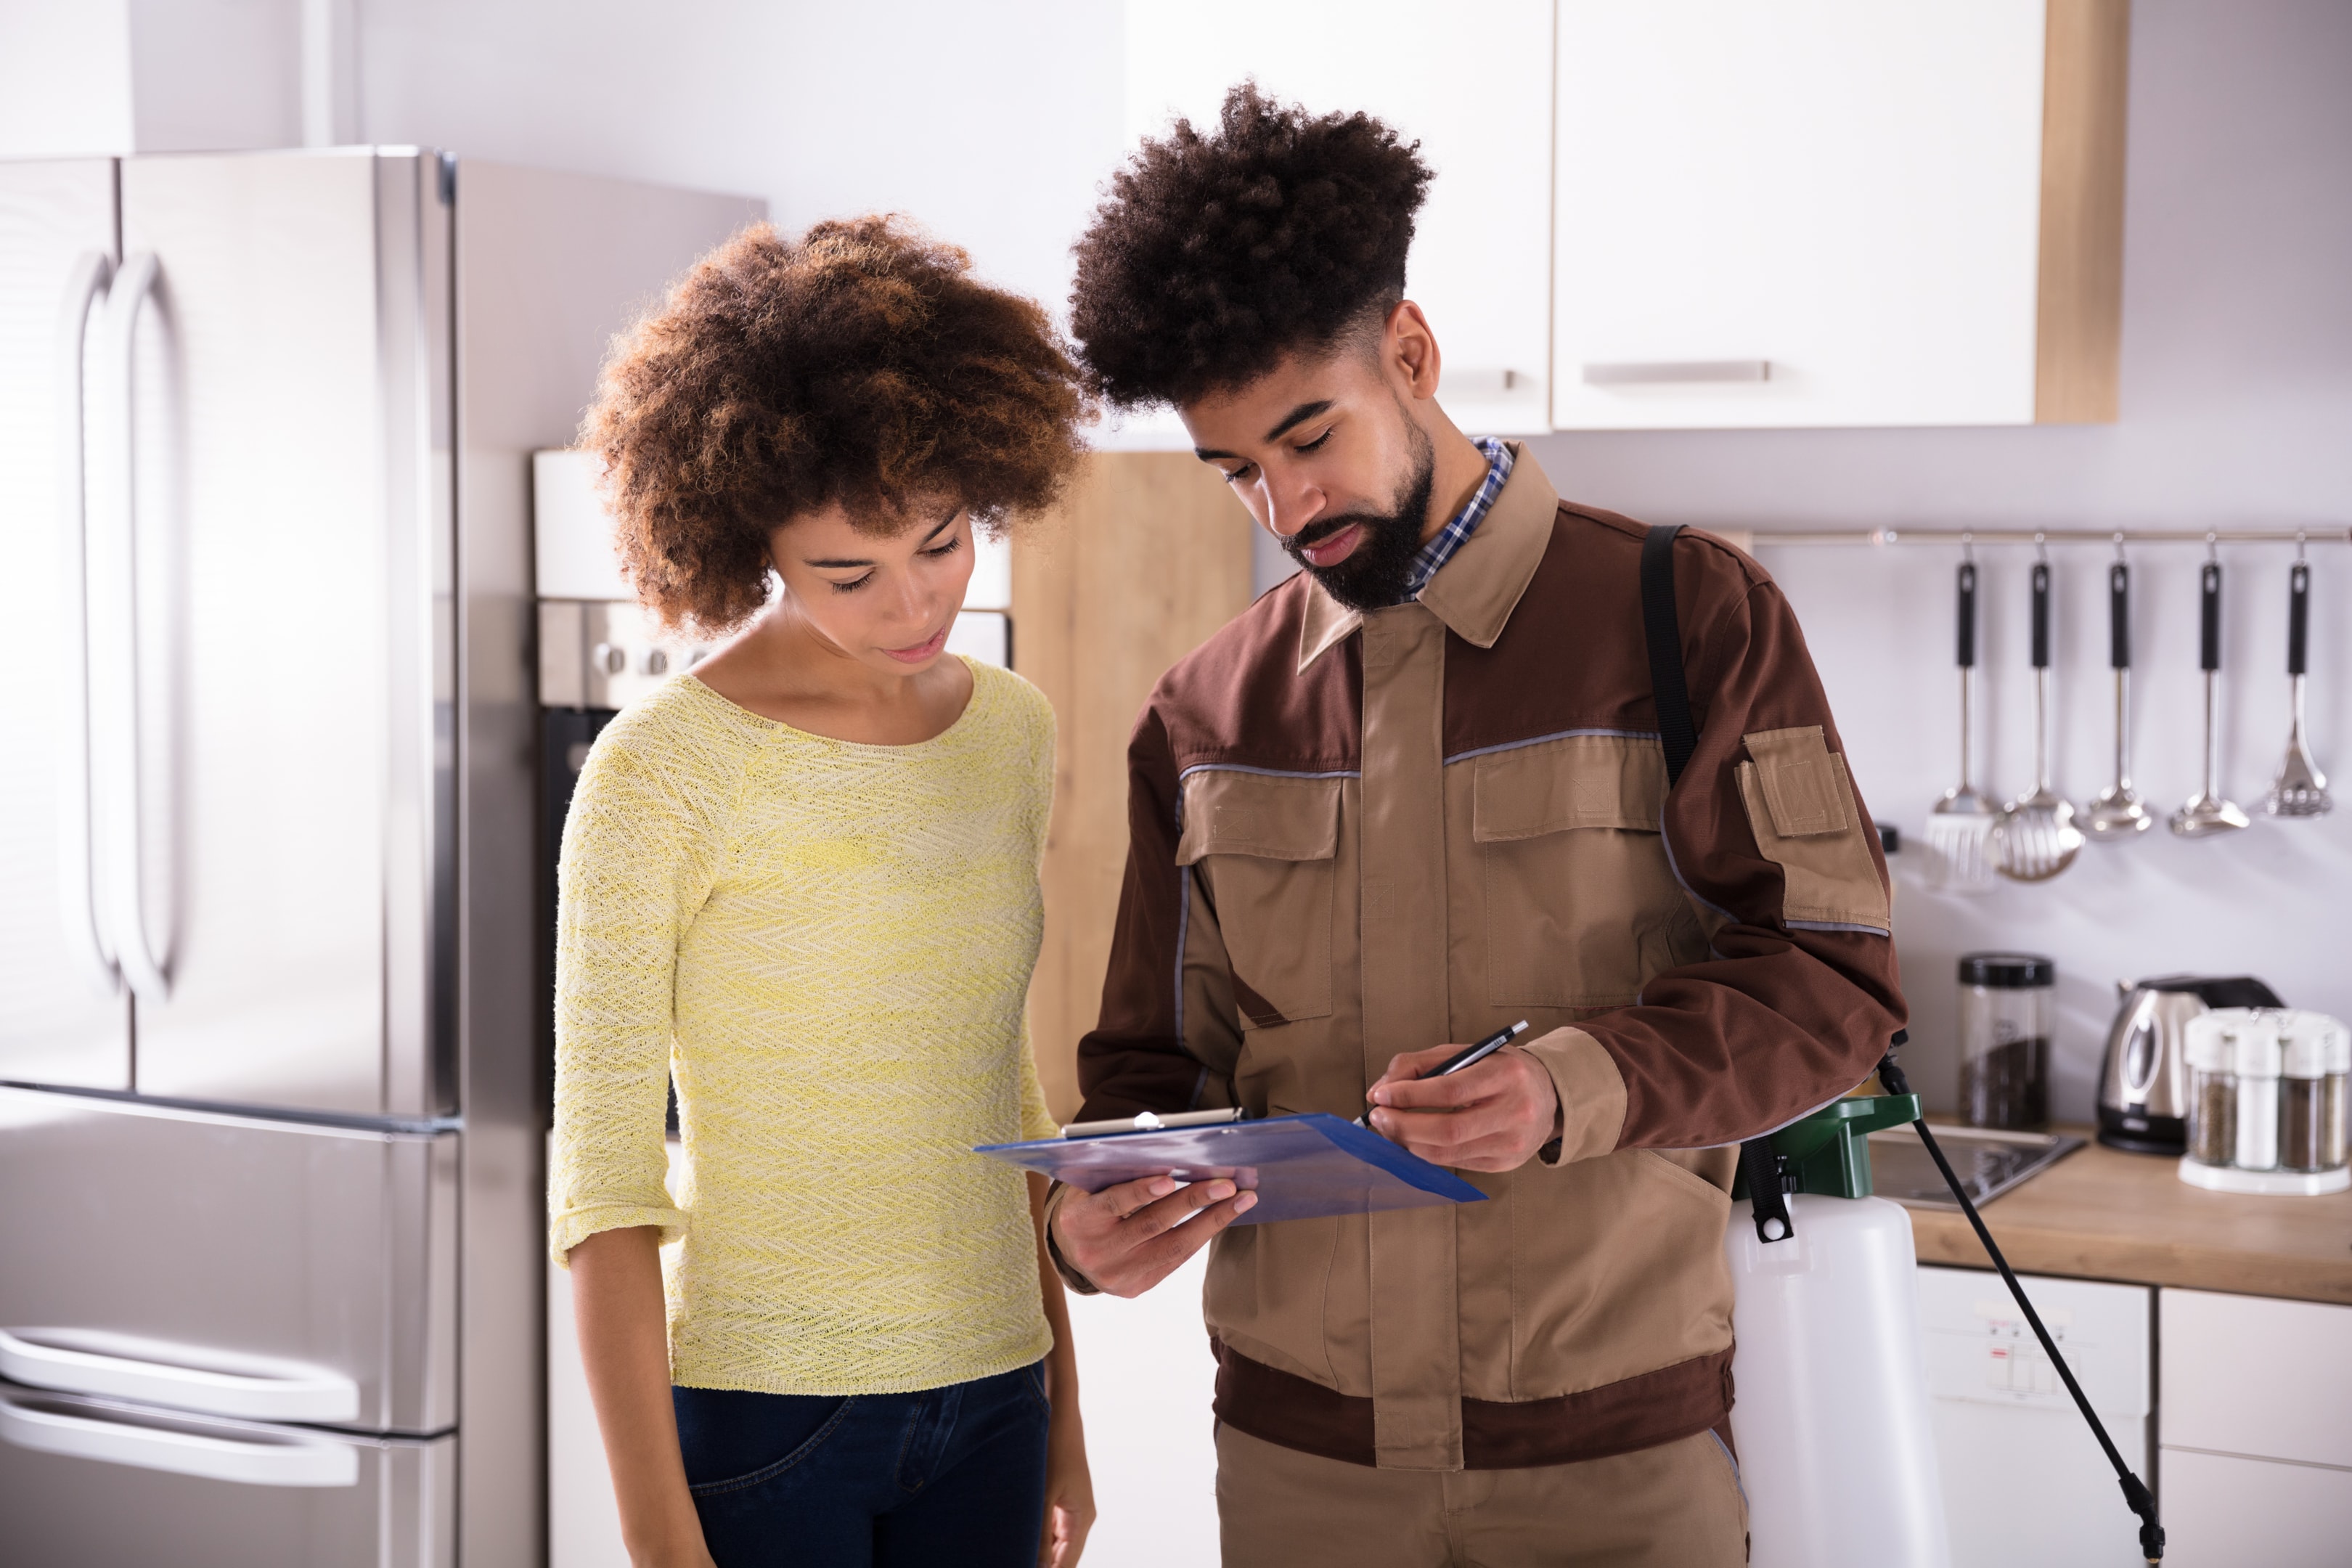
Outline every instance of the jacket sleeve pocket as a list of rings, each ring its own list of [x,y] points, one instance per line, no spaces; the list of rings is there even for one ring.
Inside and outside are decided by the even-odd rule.
[[[1236,1004],[1247,1026],[1265,1029],[1332,1012],[1332,928],[1342,781],[1289,777],[1212,768],[1188,774],[1181,784],[1181,829],[1176,860],[1202,884],[1228,954]]]
[[[1738,776],[1746,812],[1762,856],[1783,869],[1785,885],[1782,916],[1790,924],[1850,926],[1885,931],[1891,930],[1889,900],[1855,803],[1843,756],[1829,752],[1820,725],[1746,734],[1743,739],[1751,760],[1738,764]]]
[[[1498,1005],[1596,1008],[1631,1005],[1648,977],[1705,954],[1705,937],[1669,863],[1659,826],[1664,786],[1663,754],[1654,739],[1600,735],[1566,737],[1484,757],[1475,762],[1473,829],[1483,876],[1489,1000]]]

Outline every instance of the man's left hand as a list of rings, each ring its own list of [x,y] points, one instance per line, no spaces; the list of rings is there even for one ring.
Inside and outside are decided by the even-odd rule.
[[[1385,1074],[1369,1091],[1370,1127],[1414,1154],[1444,1167],[1478,1172],[1505,1172],[1517,1168],[1559,1133],[1560,1106],[1551,1076],[1536,1058],[1515,1047],[1507,1047],[1476,1065],[1442,1079],[1417,1079],[1465,1047],[1444,1045],[1393,1058]]]

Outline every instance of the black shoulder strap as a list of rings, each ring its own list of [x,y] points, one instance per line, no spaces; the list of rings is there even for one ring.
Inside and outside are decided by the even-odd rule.
[[[1643,542],[1640,569],[1643,627],[1669,788],[1677,784],[1696,750],[1697,736],[1692,718],[1675,593],[1673,545],[1681,525],[1651,526]],[[1769,1243],[1787,1238],[1792,1232],[1779,1161],[1767,1138],[1757,1138],[1740,1146],[1740,1173],[1747,1188],[1759,1240]]]
[[[1673,547],[1680,524],[1651,526],[1643,543],[1640,568],[1643,616],[1649,663],[1670,789],[1676,784],[1696,749],[1696,742],[1683,658],[1675,590]]]

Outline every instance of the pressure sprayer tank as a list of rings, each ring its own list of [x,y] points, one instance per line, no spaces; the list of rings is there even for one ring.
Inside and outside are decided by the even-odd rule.
[[[1769,1243],[1759,1240],[1748,1201],[1735,1202],[1725,1240],[1736,1291],[1733,1431],[1749,1515],[1752,1568],[1948,1568],[1949,1548],[1932,1433],[1916,1298],[1916,1258],[1908,1217],[1900,1206],[1871,1194],[1865,1131],[1915,1119],[1916,1097],[1843,1100],[1772,1137],[1793,1194],[1787,1199],[1793,1235]]]

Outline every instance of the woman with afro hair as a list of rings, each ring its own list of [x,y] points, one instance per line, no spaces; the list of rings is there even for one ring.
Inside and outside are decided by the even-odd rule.
[[[794,241],[758,226],[708,256],[613,351],[583,441],[601,459],[621,558],[640,599],[666,621],[732,640],[624,712],[599,737],[581,777],[562,847],[551,1248],[571,1273],[582,1347],[632,1561],[670,1568],[799,1564],[1075,1564],[1094,1513],[1061,1284],[1040,1246],[1041,1184],[969,1151],[1052,1131],[1025,1034],[1024,998],[1041,933],[1038,862],[1050,807],[1055,725],[1045,698],[1014,674],[944,652],[982,532],[1050,503],[1079,461],[1086,397],[1070,358],[1035,305],[976,282],[964,255],[888,218],[820,224]],[[674,1079],[684,1160],[675,1195],[665,1187],[665,1091]]]

